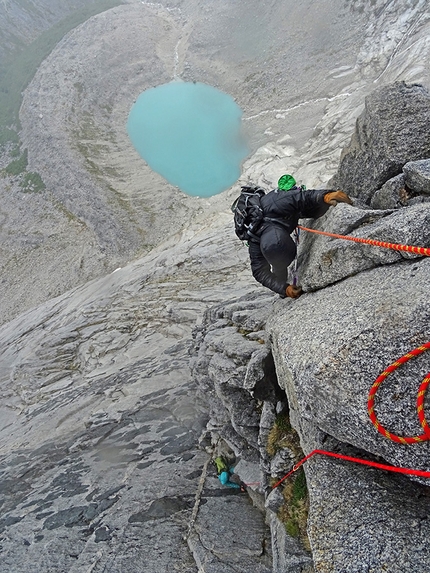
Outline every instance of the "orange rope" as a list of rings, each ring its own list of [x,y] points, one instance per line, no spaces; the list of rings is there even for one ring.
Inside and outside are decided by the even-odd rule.
[[[343,239],[385,248],[388,248],[400,251],[406,251],[421,255],[430,256],[430,248],[421,247],[404,245],[396,244],[357,237],[347,236],[321,231],[316,230],[304,227],[299,225],[298,227],[302,230],[335,238]]]
[[[430,440],[430,428],[424,414],[424,398],[427,388],[430,383],[430,372],[424,379],[419,388],[417,402],[417,409],[419,419],[424,432],[421,436],[403,437],[393,434],[384,428],[378,421],[374,411],[374,402],[376,391],[385,378],[402,364],[430,348],[430,341],[408,353],[393,363],[376,379],[369,392],[368,399],[368,411],[370,419],[380,433],[393,441],[404,444],[411,444]],[[430,478],[430,471],[426,471],[390,466],[322,450],[314,450],[300,461],[280,480],[274,485],[273,490],[277,487],[311,457],[316,454],[320,454],[394,472]],[[397,244],[356,237],[341,235],[307,228],[299,225],[298,229],[334,238],[338,238],[400,251],[405,251],[430,257],[430,248]]]
[[[424,431],[422,435],[410,437],[404,437],[393,434],[384,428],[378,421],[374,411],[374,401],[376,392],[378,388],[388,375],[397,369],[402,364],[430,349],[430,341],[405,354],[388,367],[377,378],[369,391],[368,400],[368,413],[372,422],[380,433],[389,439],[395,442],[405,444],[412,444],[425,441],[430,439],[430,428],[426,420],[424,413],[424,398],[427,388],[430,383],[430,371],[425,377],[419,388],[417,402],[417,408],[419,420]],[[430,478],[430,471],[418,470],[387,465],[374,462],[323,450],[316,449],[295,464],[291,470],[272,487],[274,489],[295,472],[310,458],[316,454],[320,454],[373,467],[380,469],[398,473],[420,476],[421,477]]]
[[[384,428],[377,419],[374,409],[374,401],[377,390],[386,377],[400,366],[415,356],[419,355],[430,348],[430,342],[428,342],[409,352],[389,366],[380,374],[373,384],[368,395],[368,413],[371,420],[378,431],[387,438],[395,442],[405,444],[412,444],[425,441],[430,439],[430,429],[424,414],[424,399],[425,393],[430,382],[430,372],[423,380],[419,388],[417,402],[417,406],[418,416],[424,433],[418,436],[404,437],[395,435]]]

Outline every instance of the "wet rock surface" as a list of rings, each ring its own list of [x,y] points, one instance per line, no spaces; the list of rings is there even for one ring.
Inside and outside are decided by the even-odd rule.
[[[40,571],[167,571],[196,572],[196,561],[204,563],[207,571],[270,571],[270,536],[262,516],[245,494],[222,489],[212,464],[209,468],[197,503],[196,494],[203,471],[211,456],[198,445],[208,419],[190,375],[188,351],[192,343],[192,328],[207,306],[254,289],[248,273],[239,274],[245,267],[241,247],[230,234],[230,217],[223,232],[217,225],[211,236],[207,229],[172,241],[173,246],[61,297],[12,321],[1,329],[2,362],[1,367],[1,486],[2,498],[1,541],[3,565],[8,571],[27,572],[32,567]],[[178,262],[185,242],[189,256],[180,267],[168,264],[170,260]],[[231,292],[231,275],[236,271],[236,293]],[[240,541],[237,531],[247,531]],[[213,271],[209,276],[205,270],[208,264]],[[205,276],[206,286],[199,286]]]

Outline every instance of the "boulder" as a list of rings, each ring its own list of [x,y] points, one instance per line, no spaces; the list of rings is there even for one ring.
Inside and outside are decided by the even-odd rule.
[[[399,208],[406,205],[408,201],[409,195],[405,187],[405,176],[403,173],[391,179],[390,179],[379,189],[375,193],[371,199],[370,205],[372,209],[382,209],[382,210]]]
[[[314,291],[325,287],[369,269],[419,257],[413,253],[336,238],[332,238],[302,230],[301,234],[298,263],[300,283],[305,291]],[[426,203],[395,210],[369,210],[341,204],[332,209],[323,217],[309,224],[307,228],[358,238],[403,245],[427,247],[430,243],[430,203]]]
[[[424,159],[419,161],[412,161],[405,164],[403,168],[403,171],[405,175],[405,181],[408,187],[418,194],[430,195],[430,159]]]
[[[285,389],[289,401],[291,421],[301,437],[302,448],[307,453],[315,447],[316,440],[313,435],[308,439],[305,421],[311,423],[321,432],[369,453],[397,466],[430,471],[430,441],[404,447],[380,434],[370,421],[367,409],[367,397],[373,382],[387,367],[409,351],[427,342],[430,338],[428,315],[428,279],[430,271],[430,259],[426,257],[415,261],[407,261],[366,271],[324,289],[279,306],[266,325],[273,338],[273,349],[279,385]],[[422,435],[423,431],[418,421],[416,406],[418,388],[428,370],[428,356],[423,353],[387,377],[376,394],[375,409],[380,423],[393,433],[401,436]]]
[[[428,136],[430,128],[430,93],[423,85],[408,85],[404,82],[397,82],[375,90],[365,100],[365,109],[357,120],[355,131],[348,146],[342,150],[338,172],[327,184],[327,188],[340,188],[349,194],[369,204],[374,193],[390,179],[400,174],[404,165],[409,162],[428,158],[430,154],[430,140]]]
[[[428,283],[430,259],[422,258],[368,270],[294,301],[280,301],[266,326],[271,338],[279,385],[286,390],[290,412],[290,421],[299,434],[304,454],[321,449],[396,466],[430,472],[430,441],[405,446],[386,438],[371,423],[367,410],[368,393],[377,376],[402,356],[430,339],[428,316]],[[387,472],[315,454],[304,466],[309,494],[308,534],[316,572],[344,573],[369,570],[394,572],[417,571],[424,573],[430,569],[430,558],[425,544],[429,533],[427,516],[430,509],[427,479]],[[375,407],[379,422],[392,433],[401,436],[419,436],[424,433],[418,421],[416,406],[418,387],[428,371],[428,351],[412,359],[387,377],[376,394]]]

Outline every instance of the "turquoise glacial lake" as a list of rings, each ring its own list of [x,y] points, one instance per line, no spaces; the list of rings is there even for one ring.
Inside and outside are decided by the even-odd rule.
[[[137,99],[128,116],[127,131],[133,145],[139,154],[152,169],[188,195],[202,197],[209,197],[224,191],[235,183],[240,176],[242,163],[249,151],[241,126],[242,111],[232,97],[206,84],[174,81],[144,91]]]

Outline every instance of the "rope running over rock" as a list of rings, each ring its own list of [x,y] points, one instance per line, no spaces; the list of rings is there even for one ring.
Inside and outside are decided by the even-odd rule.
[[[375,381],[369,392],[368,401],[368,411],[370,419],[380,433],[389,439],[395,442],[405,444],[412,444],[425,441],[430,439],[430,428],[426,420],[424,413],[424,398],[427,388],[430,383],[430,373],[425,377],[419,388],[417,402],[417,407],[418,415],[421,425],[424,430],[424,434],[412,437],[403,437],[393,434],[384,428],[378,421],[374,411],[374,400],[377,389],[387,376],[404,363],[430,349],[430,342],[428,342],[409,352],[397,360],[383,371]],[[413,469],[391,466],[323,450],[315,449],[301,460],[293,466],[291,470],[272,487],[274,489],[295,472],[303,464],[315,454],[319,454],[365,465],[388,471],[405,474],[414,475],[421,477],[430,478],[430,471],[417,470]]]
[[[271,488],[274,489],[295,472],[298,468],[312,457],[317,454],[323,455],[339,459],[357,463],[383,470],[399,473],[418,476],[421,477],[430,478],[430,471],[425,471],[399,467],[386,465],[371,461],[335,453],[330,451],[315,449],[296,464],[295,464],[291,470]]]
[[[430,256],[430,248],[397,244],[379,241],[370,239],[348,236],[325,232],[304,227],[299,225],[298,228],[305,231],[335,238],[343,239],[360,243],[363,243],[375,246],[401,251],[406,251],[425,256]]]
[[[430,429],[424,414],[424,398],[427,388],[430,383],[430,372],[424,379],[419,388],[417,402],[418,415],[424,434],[412,437],[403,437],[393,434],[384,428],[378,421],[374,411],[374,400],[376,392],[379,386],[387,376],[402,364],[430,348],[430,341],[413,350],[394,362],[376,379],[369,392],[368,401],[368,411],[370,419],[380,433],[393,441],[404,444],[411,444],[425,441],[430,439]],[[273,490],[295,472],[303,464],[313,456],[319,454],[365,465],[388,471],[430,478],[430,471],[424,471],[391,466],[323,450],[316,449],[302,459],[282,478],[273,486]],[[430,257],[430,248],[397,244],[356,237],[341,235],[307,228],[299,225],[298,229],[335,238],[348,240],[400,251],[405,251]]]

